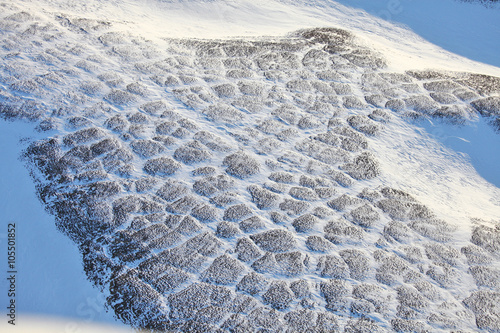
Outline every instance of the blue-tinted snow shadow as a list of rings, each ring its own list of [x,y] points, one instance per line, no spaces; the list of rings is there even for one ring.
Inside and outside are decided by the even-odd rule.
[[[458,126],[459,125],[448,124],[438,121],[433,121],[426,120],[419,124],[435,139],[447,147],[453,150],[467,155],[471,163],[476,170],[484,179],[500,188],[500,174],[499,170],[500,162],[500,133],[495,132],[492,126],[489,125],[487,119],[480,117],[480,119],[476,122]]]
[[[71,327],[80,322],[87,323],[103,323],[116,325],[121,328],[127,328],[124,324],[116,321],[111,312],[106,312],[104,305],[105,299],[101,292],[92,286],[84,274],[80,255],[76,245],[56,229],[53,215],[49,215],[43,208],[35,193],[35,187],[27,169],[19,159],[20,151],[19,138],[25,133],[32,132],[32,126],[18,122],[10,123],[0,120],[0,207],[2,221],[0,225],[0,247],[6,251],[7,228],[7,223],[16,223],[16,292],[15,299],[18,321],[21,326],[26,315],[61,318]],[[2,278],[0,304],[5,305],[10,299],[7,295],[6,279]],[[2,259],[2,268],[6,263],[6,253]]]
[[[362,9],[373,15],[388,21],[401,23],[407,26],[417,34],[432,43],[441,47],[446,50],[473,60],[500,67],[500,44],[499,40],[500,32],[500,3],[490,9],[478,3],[467,3],[456,0],[385,0],[381,1],[367,0],[337,0],[337,2],[349,7],[353,7]]]

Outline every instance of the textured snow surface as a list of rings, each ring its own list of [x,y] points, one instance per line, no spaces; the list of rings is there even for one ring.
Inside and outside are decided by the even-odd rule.
[[[400,331],[405,332],[500,331],[500,226],[499,189],[481,177],[468,159],[440,142],[443,136],[421,128],[428,122],[444,127],[484,125],[494,146],[499,144],[498,135],[489,134],[500,129],[500,78],[483,74],[493,67],[477,65],[479,74],[469,72],[473,62],[431,70],[400,68],[386,54],[349,31],[336,28],[309,28],[266,37],[221,38],[214,27],[204,38],[161,36],[161,31],[148,35],[148,29],[124,29],[128,22],[108,20],[113,2],[81,4],[36,10],[39,5],[23,2],[16,5],[1,2],[0,116],[9,121],[31,121],[37,128],[23,152],[23,159],[33,176],[39,200],[55,218],[58,229],[74,241],[82,255],[86,276],[101,291],[115,316],[132,327],[184,332],[371,332]],[[168,2],[199,14],[206,3]],[[451,60],[445,54],[435,64]],[[138,5],[128,1],[121,8]]]

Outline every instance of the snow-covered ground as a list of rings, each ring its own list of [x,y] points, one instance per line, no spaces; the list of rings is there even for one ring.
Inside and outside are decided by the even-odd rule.
[[[357,43],[382,55],[388,62],[386,72],[402,73],[407,70],[438,69],[500,76],[500,42],[500,9],[449,0],[439,1],[394,0],[386,1],[182,1],[131,0],[90,1],[75,3],[58,0],[21,0],[17,5],[50,21],[54,14],[88,18],[111,22],[115,31],[123,31],[152,40],[154,47],[178,56],[195,57],[189,47],[176,49],[169,38],[236,39],[258,40],[261,36],[284,36],[299,29],[331,26],[353,31]],[[354,183],[349,190],[340,189],[340,193],[356,194],[366,187],[379,190],[386,185],[406,191],[428,207],[441,219],[458,228],[450,244],[458,250],[469,243],[472,228],[478,223],[494,226],[500,219],[500,178],[497,170],[500,160],[500,137],[482,117],[473,117],[461,126],[442,123],[434,118],[412,123],[396,114],[375,137],[368,136],[369,151],[373,152],[380,163],[381,173],[377,178]],[[27,171],[17,159],[24,146],[17,141],[23,137],[31,137],[31,142],[47,135],[32,130],[34,125],[0,121],[0,172],[2,224],[0,235],[2,248],[6,237],[4,224],[16,221],[18,228],[19,298],[19,323],[30,315],[63,317],[65,332],[72,329],[75,322],[88,321],[110,324],[115,322],[111,313],[104,312],[105,295],[93,287],[83,274],[80,255],[76,246],[56,230],[53,217],[44,212],[42,204],[36,199],[35,190]],[[111,56],[101,64],[129,79],[143,82],[150,90],[149,99],[170,98],[169,105],[182,110],[183,115],[203,129],[224,137],[233,150],[237,148],[253,151],[253,146],[243,146],[234,139],[238,128],[251,128],[267,118],[265,114],[247,114],[245,119],[235,125],[214,125],[198,112],[197,107],[185,108],[167,89],[154,87],[146,75],[135,73],[132,54],[130,63]],[[465,258],[457,266],[462,275],[454,288],[446,291],[445,299],[452,296],[463,299],[474,290],[474,280],[466,272]],[[261,184],[268,180],[263,172],[236,187],[248,204],[251,199],[245,188],[252,183]],[[323,123],[318,127],[301,131],[296,137],[297,141],[319,134],[326,128],[327,116],[317,116]],[[354,96],[364,98],[357,80],[358,72],[353,72],[353,78],[343,80],[354,87]],[[90,44],[93,35],[89,34],[86,56],[104,53],[97,44]],[[78,33],[71,32],[66,35],[68,45],[85,42]],[[368,105],[367,109],[346,111],[348,115],[367,115],[376,108]],[[191,183],[189,166],[178,173],[178,178]],[[299,251],[308,254],[304,235],[298,234]],[[319,283],[325,279],[309,271],[303,278]],[[135,159],[133,178],[141,173],[143,160]],[[265,166],[267,156],[277,157],[276,152],[258,155],[257,162]],[[79,91],[80,78],[74,78],[68,90]],[[374,232],[362,243],[369,248],[376,241]],[[86,80],[93,80],[92,69],[80,75]],[[235,239],[225,241],[225,247],[230,253]],[[222,164],[222,154],[213,160],[214,166]],[[5,56],[1,63],[8,65],[15,63]],[[61,134],[71,133],[63,123]],[[19,60],[29,65],[28,59],[21,54]],[[53,95],[69,87],[52,89]],[[288,91],[284,99],[293,100],[293,95]],[[93,330],[77,323],[79,330]],[[385,325],[386,318],[373,316]],[[490,268],[498,269],[498,261],[494,261]],[[313,295],[319,299],[323,296],[316,290]],[[10,89],[7,83],[2,83],[2,89]],[[378,280],[372,277],[368,281],[375,284]],[[437,266],[430,266],[427,276]],[[432,306],[437,308],[438,302],[432,300]],[[346,318],[338,320],[346,326]],[[260,216],[268,219],[265,210]],[[294,229],[285,223],[284,229]],[[462,317],[464,323],[473,321]],[[336,252],[344,248],[336,245]],[[195,76],[203,73],[190,71]]]

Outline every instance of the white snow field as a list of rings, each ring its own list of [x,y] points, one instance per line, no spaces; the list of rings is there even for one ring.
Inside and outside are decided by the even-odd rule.
[[[8,223],[17,222],[17,324],[14,328],[2,319],[2,332],[46,327],[50,331],[73,332],[96,331],[90,323],[117,324],[116,330],[144,329],[172,332],[500,332],[500,133],[499,7],[451,1],[283,1],[98,1],[24,0],[0,3],[0,128],[2,227],[0,241],[6,247]],[[42,316],[62,318],[54,323],[33,324]],[[9,286],[2,278],[1,293],[6,294]],[[2,307],[11,301],[3,294]]]

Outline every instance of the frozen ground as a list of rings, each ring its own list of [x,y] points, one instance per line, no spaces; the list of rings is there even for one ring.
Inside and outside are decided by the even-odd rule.
[[[113,1],[72,4],[56,1],[22,1],[15,5],[2,3],[1,34],[0,110],[9,139],[2,151],[11,158],[23,149],[24,162],[34,177],[34,184],[26,182],[26,173],[6,174],[2,188],[26,188],[19,193],[37,193],[45,208],[55,217],[57,227],[77,244],[70,252],[62,249],[69,244],[52,229],[22,229],[37,216],[46,217],[31,195],[29,211],[7,191],[6,206],[20,222],[19,239],[46,250],[39,255],[49,258],[57,251],[68,255],[49,262],[29,256],[20,257],[34,274],[20,280],[26,293],[40,291],[31,304],[20,306],[20,313],[55,314],[83,320],[92,314],[97,321],[110,321],[101,309],[106,302],[118,318],[130,326],[179,331],[348,331],[499,331],[499,191],[495,165],[500,119],[500,69],[449,53],[403,28],[335,3],[234,2],[156,1]],[[87,278],[101,291],[84,284],[76,249],[80,249]],[[457,3],[452,16],[467,8],[490,14],[485,8]],[[401,20],[417,31],[421,23],[413,23],[401,12]],[[484,43],[485,55],[495,51],[495,44]],[[486,62],[479,51],[473,54],[461,54]],[[28,136],[22,147],[14,144],[19,136]],[[494,22],[488,15],[475,29]],[[89,298],[100,304],[88,309]],[[412,2],[402,2],[405,7],[417,9]],[[454,136],[469,145],[457,146]],[[317,28],[331,25],[346,29]],[[363,9],[375,10],[363,1]],[[62,288],[51,289],[49,281]]]

